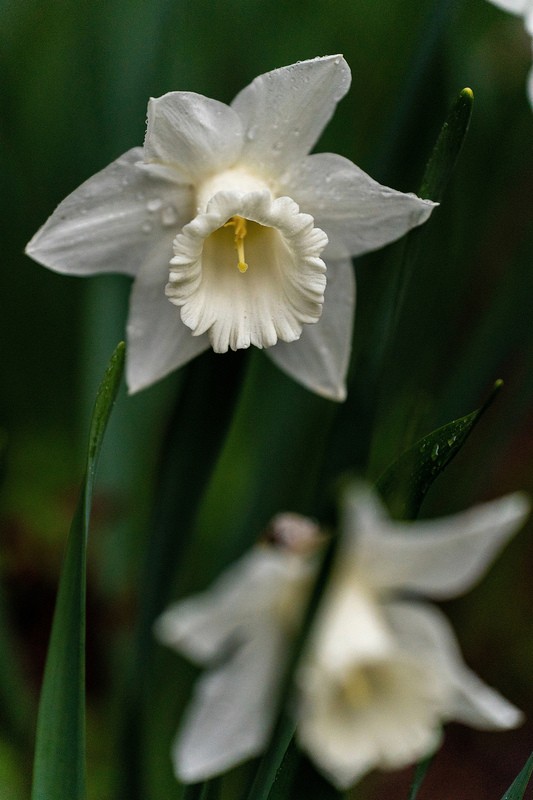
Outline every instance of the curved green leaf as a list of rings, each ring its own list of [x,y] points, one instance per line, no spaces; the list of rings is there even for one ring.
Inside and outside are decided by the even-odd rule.
[[[502,797],[502,800],[523,800],[525,793],[533,772],[533,753],[532,753],[521,771],[517,776],[509,788]]]
[[[436,430],[419,440],[386,470],[376,482],[376,486],[393,516],[400,519],[412,519],[417,516],[423,500],[433,482],[458,453],[482,415],[492,402],[502,385],[503,381],[497,381],[488,399],[481,408]]]
[[[61,574],[48,651],[39,708],[32,793],[32,800],[56,800],[63,798],[82,800],[85,796],[85,608],[86,582],[86,546],[95,473],[104,433],[120,382],[124,363],[125,345],[120,343],[113,354],[97,394],[90,429],[85,476],[76,513],[71,527]]]

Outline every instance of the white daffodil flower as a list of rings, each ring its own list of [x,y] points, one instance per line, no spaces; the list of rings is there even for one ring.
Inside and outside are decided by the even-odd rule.
[[[312,391],[335,400],[345,399],[344,381],[350,350],[355,294],[351,257],[387,244],[426,220],[435,204],[379,185],[346,158],[330,154],[308,155],[350,84],[350,70],[342,56],[330,56],[297,63],[260,76],[238,94],[230,106],[191,92],[172,92],[149,102],[145,147],[132,149],[83,184],[64,200],[27,246],[29,256],[60,273],[83,275],[106,272],[126,273],[134,278],[129,310],[127,380],[131,392],[145,388],[211,346],[217,353],[249,347],[268,348],[269,357],[283,370]]]
[[[357,487],[346,496],[339,551],[306,654],[296,678],[299,689],[298,718],[298,742],[333,784],[344,790],[372,768],[394,769],[408,765],[435,750],[440,740],[442,723],[453,719],[481,729],[511,728],[521,722],[522,713],[483,683],[463,663],[455,637],[443,613],[418,598],[443,599],[458,596],[477,582],[508,538],[521,526],[528,512],[528,503],[522,495],[514,494],[444,519],[402,523],[391,520],[375,494]]]
[[[521,722],[522,713],[477,678],[464,664],[453,632],[441,611],[418,597],[441,599],[456,596],[474,585],[511,535],[523,524],[529,505],[521,494],[511,495],[445,519],[412,523],[393,523],[370,490],[355,488],[347,494],[338,551],[318,615],[296,675],[296,695],[293,705],[299,745],[334,785],[345,789],[372,768],[403,768],[436,748],[440,740],[442,723],[453,719],[481,729],[508,729]],[[210,590],[174,605],[159,618],[154,629],[159,640],[208,669],[199,680],[172,749],[176,777],[187,783],[207,779],[262,751],[271,730],[279,681],[317,569],[309,542],[317,542],[313,524],[300,518],[281,516],[277,524],[290,533],[274,537],[279,547],[258,546],[220,577]]]
[[[533,0],[490,0],[492,4],[512,13],[523,16],[526,29],[529,35],[533,38]],[[528,96],[531,104],[533,107],[533,68],[529,74],[527,85]],[[532,42],[532,51],[533,49],[533,40]]]

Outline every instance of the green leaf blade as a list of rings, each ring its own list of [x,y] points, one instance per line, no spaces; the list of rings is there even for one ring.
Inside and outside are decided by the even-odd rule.
[[[523,800],[525,793],[533,772],[533,752],[529,757],[524,766],[502,798],[502,800]]]
[[[434,755],[432,754],[418,763],[416,766],[412,784],[409,791],[408,800],[417,800],[418,795],[433,759]]]
[[[43,681],[38,717],[32,793],[32,800],[55,800],[68,797],[74,800],[83,800],[85,793],[85,610],[86,584],[86,547],[94,476],[105,430],[123,371],[125,349],[122,342],[114,352],[98,391],[91,424],[85,477],[76,513],[72,523],[60,579]]]
[[[471,88],[465,88],[460,93],[452,106],[444,123],[426,167],[419,193],[421,197],[430,199],[440,203],[462,148],[469,126],[472,112],[474,96]]]
[[[417,516],[423,500],[435,480],[462,448],[473,429],[504,383],[497,381],[490,396],[482,407],[471,413],[439,428],[419,440],[392,464],[387,469],[376,482],[376,486],[393,516],[400,519],[412,519]]]

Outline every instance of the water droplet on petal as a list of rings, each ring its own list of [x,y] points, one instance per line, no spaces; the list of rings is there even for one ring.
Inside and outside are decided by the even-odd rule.
[[[159,198],[155,198],[147,202],[147,210],[150,212],[154,212],[159,210],[162,206],[162,202]]]
[[[177,212],[174,206],[170,204],[164,207],[161,214],[161,222],[164,227],[169,227],[177,224],[178,218]]]

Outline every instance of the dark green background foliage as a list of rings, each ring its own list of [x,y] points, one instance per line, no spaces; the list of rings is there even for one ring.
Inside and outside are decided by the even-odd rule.
[[[79,280],[52,274],[22,255],[24,245],[66,193],[125,150],[143,142],[147,98],[173,90],[193,90],[227,102],[258,73],[313,56],[342,52],[353,70],[353,83],[317,148],[342,153],[384,183],[406,191],[418,190],[425,164],[450,104],[464,86],[472,86],[476,100],[469,135],[441,207],[427,225],[392,340],[383,348],[383,313],[402,251],[401,243],[357,261],[358,301],[349,401],[341,408],[306,393],[257,352],[228,360],[228,375],[209,355],[133,399],[121,393],[103,448],[88,556],[87,676],[88,688],[88,795],[91,800],[180,798],[182,793],[171,773],[168,749],[193,672],[175,656],[155,647],[139,665],[139,647],[149,628],[135,633],[139,611],[148,621],[171,597],[200,587],[255,540],[271,514],[283,508],[320,514],[328,504],[329,481],[347,468],[376,478],[403,451],[429,432],[480,407],[498,377],[506,384],[455,460],[432,487],[421,514],[446,514],[517,488],[533,490],[532,175],[533,113],[524,94],[531,49],[521,21],[480,0],[387,0],[184,2],[155,0],[5,1],[0,3],[0,150],[2,246],[0,337],[2,374],[0,417],[3,475],[0,515],[0,797],[14,800],[28,796],[38,695],[61,559],[81,479],[88,420],[99,378],[117,341],[123,338],[129,282],[116,276]],[[509,547],[492,573],[470,596],[447,604],[469,664],[526,711],[532,710],[531,539],[525,529]],[[418,800],[500,798],[531,752],[533,727],[530,721],[516,733],[480,734],[452,725]],[[189,409],[182,387],[207,380],[207,400],[186,418],[199,440],[177,430],[183,499],[170,504],[159,495],[157,515],[151,514],[162,438],[177,395]],[[159,551],[154,531],[163,521],[178,541],[172,553],[185,558],[185,569],[167,571],[154,590],[145,564]],[[352,795],[363,798],[407,797],[410,771],[392,776],[369,776]],[[219,459],[208,416],[220,402],[219,430],[230,432]],[[203,500],[198,514],[187,491],[188,464]],[[225,411],[242,378],[245,382],[233,422]],[[239,769],[225,782],[224,798],[245,779]]]

